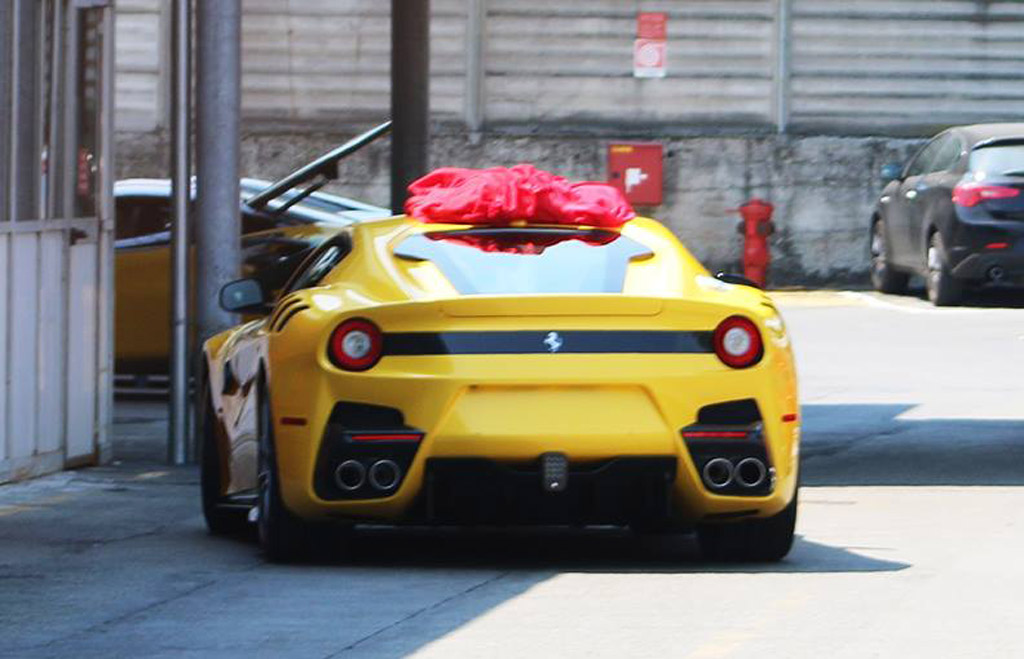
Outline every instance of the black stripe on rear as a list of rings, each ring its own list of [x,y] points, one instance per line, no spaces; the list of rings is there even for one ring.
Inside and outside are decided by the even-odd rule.
[[[430,333],[426,332],[388,333],[383,336],[383,355],[512,354],[565,353],[713,353],[712,331],[511,331]]]

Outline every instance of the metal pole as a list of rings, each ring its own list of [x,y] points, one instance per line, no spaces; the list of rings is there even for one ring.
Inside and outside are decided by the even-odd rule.
[[[13,7],[10,2],[0,2],[0,108],[11,108],[12,96],[10,85],[13,69],[12,35]],[[11,119],[10,112],[2,112],[0,116],[0,222],[10,221],[8,202],[8,184],[10,173],[9,166],[13,156],[10,150]],[[0,300],[4,292],[0,291]]]
[[[63,3],[59,0],[53,0],[50,6],[52,13],[52,28],[49,85],[49,130],[47,138],[48,143],[46,218],[65,217],[61,204],[62,198],[62,164],[64,159],[62,122],[64,101],[63,88],[64,55],[63,50],[64,39]]]
[[[777,0],[777,6],[775,22],[775,51],[773,116],[778,134],[783,134],[787,131],[789,120],[790,68],[791,0]]]
[[[115,166],[114,159],[114,88],[116,39],[114,7],[112,3],[104,6],[102,18],[102,64],[99,103],[100,112],[97,123],[99,138],[97,143],[98,153],[99,181],[97,207],[100,221],[98,241],[99,284],[98,323],[99,342],[97,352],[98,371],[97,412],[97,459],[102,465],[112,458],[114,340],[114,250],[113,243],[115,218],[114,189]]]
[[[79,58],[80,40],[79,10],[72,5],[66,5],[66,33],[67,43],[65,49],[64,78],[62,95],[64,99],[62,125],[63,130],[62,145],[61,173],[59,177],[61,184],[61,197],[59,205],[63,217],[70,218],[78,216],[75,190],[78,167],[77,162],[80,117],[78,104],[79,82],[79,70],[82,64]]]
[[[37,83],[38,43],[37,14],[40,4],[35,0],[15,0],[13,22],[13,74],[10,109],[12,120],[10,144],[12,166],[10,174],[11,216],[14,221],[39,219],[40,209],[38,192],[40,180],[40,124],[37,109]]]
[[[487,0],[468,0],[467,12],[466,67],[465,110],[467,127],[469,131],[471,143],[476,144],[480,141],[484,119],[485,97],[485,67],[484,60],[486,29]]]
[[[402,213],[409,183],[426,173],[428,161],[429,127],[429,35],[430,0],[392,0],[391,112],[393,121],[391,167],[391,207],[394,213]]]
[[[171,238],[171,334],[170,393],[168,461],[176,465],[186,464],[188,455],[189,436],[188,411],[189,359],[188,293],[189,289],[189,226],[188,217],[191,193],[190,166],[190,76],[191,0],[173,0],[171,27],[172,56],[171,95],[172,193],[173,219]]]
[[[196,305],[199,342],[234,324],[234,316],[219,308],[219,288],[238,277],[240,258],[240,195],[239,186],[241,11],[240,0],[198,0],[196,15],[196,99],[197,121],[196,129],[197,179],[196,266]]]

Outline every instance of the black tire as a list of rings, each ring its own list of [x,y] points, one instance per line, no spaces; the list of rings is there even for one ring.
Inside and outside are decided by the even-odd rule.
[[[963,298],[963,283],[954,278],[948,266],[948,260],[941,235],[937,231],[930,236],[926,258],[926,287],[929,300],[936,306],[950,306],[958,304]]]
[[[280,563],[294,562],[308,557],[310,534],[307,525],[288,510],[280,493],[270,404],[267,389],[261,388],[259,399],[258,433],[259,437],[258,464],[258,537],[264,554],[269,561]]]
[[[702,555],[709,560],[731,562],[776,562],[785,557],[792,547],[798,506],[798,490],[789,505],[779,513],[771,517],[730,523],[698,525],[698,541]]]
[[[884,220],[878,219],[872,226],[870,249],[871,267],[870,272],[873,288],[877,291],[889,294],[902,294],[906,292],[909,280],[909,274],[895,269],[890,260],[889,248],[885,233],[885,227]]]
[[[222,481],[222,464],[217,439],[217,422],[209,392],[208,384],[204,380],[202,396],[200,452],[200,481],[202,508],[207,527],[211,534],[220,535],[236,534],[245,530],[247,523],[245,511],[228,508],[222,505],[223,486]]]

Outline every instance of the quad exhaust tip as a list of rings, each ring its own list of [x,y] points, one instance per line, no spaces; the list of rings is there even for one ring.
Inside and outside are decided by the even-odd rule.
[[[365,467],[360,461],[350,459],[341,463],[336,469],[334,475],[334,480],[340,489],[351,492],[356,490],[363,486],[366,481],[367,472]]]
[[[749,457],[742,460],[736,465],[735,472],[735,479],[738,484],[747,488],[753,488],[762,484],[765,480],[767,476],[767,469],[763,461],[757,458]]]
[[[708,461],[701,472],[705,481],[711,488],[720,489],[726,487],[732,482],[734,475],[734,469],[733,465],[729,460],[719,457]]]
[[[387,459],[382,459],[373,463],[369,470],[368,476],[370,484],[379,491],[387,491],[395,488],[401,477],[401,469],[394,461]]]

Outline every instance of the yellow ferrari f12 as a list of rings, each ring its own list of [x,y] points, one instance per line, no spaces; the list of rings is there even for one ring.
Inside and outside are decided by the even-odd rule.
[[[729,560],[779,560],[791,549],[797,506],[799,424],[794,360],[783,321],[767,294],[733,276],[712,277],[661,223],[638,217],[617,228],[516,223],[502,226],[427,223],[405,216],[354,224],[325,242],[300,266],[278,299],[268,304],[256,280],[239,280],[223,288],[221,303],[230,310],[262,317],[217,335],[205,343],[202,479],[203,509],[212,531],[227,530],[243,517],[256,518],[264,550],[272,560],[290,560],[317,542],[316,528],[371,523],[431,525],[620,525],[642,530],[696,531],[705,556]]]

